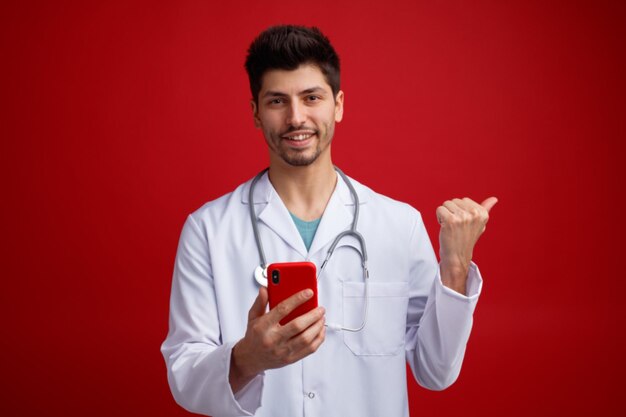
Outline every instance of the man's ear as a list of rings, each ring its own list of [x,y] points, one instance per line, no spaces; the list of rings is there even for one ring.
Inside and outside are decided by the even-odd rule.
[[[256,128],[260,128],[261,124],[260,120],[258,116],[258,107],[256,102],[253,98],[250,101],[251,108],[253,115],[254,124]]]
[[[344,95],[343,91],[340,90],[337,94],[335,98],[335,122],[339,122],[341,121],[343,117],[344,103]]]

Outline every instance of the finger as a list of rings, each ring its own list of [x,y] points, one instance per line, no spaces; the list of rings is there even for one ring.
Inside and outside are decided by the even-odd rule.
[[[462,210],[462,208],[460,207],[452,201],[448,200],[441,205],[446,208],[452,213],[456,213]]]
[[[498,201],[499,200],[495,197],[489,197],[481,203],[481,206],[487,210],[488,213]]]
[[[305,348],[312,343],[320,332],[324,328],[325,318],[322,316],[298,334],[294,335],[290,340],[293,351],[298,351]]]
[[[451,213],[449,209],[443,206],[437,207],[436,214],[438,222],[442,225],[446,223],[452,216],[453,218],[453,213]]]
[[[316,323],[320,320],[324,318],[325,310],[323,307],[318,307],[300,316],[295,318],[288,323],[283,326],[282,331],[285,337],[291,338],[305,331]]]
[[[462,199],[463,206],[466,212],[467,212],[475,218],[479,219],[485,222],[488,220],[488,211],[484,207],[473,200],[466,197]]]
[[[266,287],[260,287],[259,292],[252,306],[249,311],[248,320],[250,321],[256,318],[263,316],[265,313],[268,302],[268,295]]]
[[[478,204],[468,198],[458,199],[460,198],[456,198],[452,200],[451,201],[462,210],[468,211],[475,207],[473,206],[478,206]]]
[[[466,210],[470,210],[477,209],[482,210],[483,208],[482,206],[475,201],[465,196],[462,200],[463,206]]]
[[[310,288],[299,292],[293,295],[280,303],[274,308],[269,313],[271,320],[277,323],[279,322],[290,313],[297,307],[305,302],[313,296],[313,292]]]
[[[325,321],[323,317],[303,332],[295,337],[290,341],[292,354],[289,362],[299,360],[309,355],[317,350],[325,338]]]

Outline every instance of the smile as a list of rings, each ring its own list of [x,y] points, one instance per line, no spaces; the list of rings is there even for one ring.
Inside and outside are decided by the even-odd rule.
[[[294,133],[286,134],[281,137],[284,139],[295,141],[303,141],[311,137],[316,133],[312,132],[300,133],[295,134],[295,131]]]

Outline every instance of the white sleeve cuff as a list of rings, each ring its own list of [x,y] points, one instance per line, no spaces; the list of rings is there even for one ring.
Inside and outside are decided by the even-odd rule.
[[[483,281],[479,270],[476,264],[471,261],[466,284],[466,295],[461,294],[456,291],[444,286],[441,280],[440,269],[437,269],[437,275],[435,281],[435,285],[439,288],[440,292],[447,295],[461,300],[472,301],[476,302],[482,290]]]
[[[262,404],[262,396],[265,372],[256,375],[248,384],[247,384],[235,394],[229,389],[230,396],[231,396],[230,400],[236,404],[243,416],[244,415],[252,416]],[[232,356],[232,350],[236,342],[226,343],[224,351],[225,355],[223,362],[225,368],[226,382],[230,388],[230,385],[228,379],[230,371],[230,364]]]

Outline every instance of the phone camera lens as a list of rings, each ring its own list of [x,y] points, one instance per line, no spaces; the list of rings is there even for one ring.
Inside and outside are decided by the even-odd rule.
[[[280,274],[278,270],[273,270],[272,273],[272,280],[273,284],[278,284],[280,279]]]

